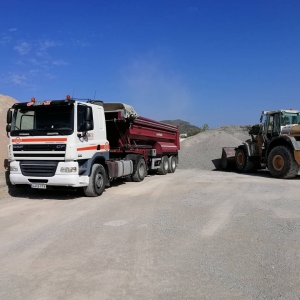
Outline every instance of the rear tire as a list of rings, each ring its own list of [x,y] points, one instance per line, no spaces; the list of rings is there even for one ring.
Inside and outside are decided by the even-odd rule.
[[[160,166],[158,170],[158,174],[162,175],[166,175],[168,173],[169,167],[169,160],[167,156],[163,156],[161,160],[161,162]]]
[[[291,150],[288,147],[284,146],[278,146],[274,148],[273,148],[270,153],[268,157],[268,168],[272,176],[278,178],[282,178],[286,179],[293,178],[297,175],[299,170],[299,166],[296,161]]]
[[[256,170],[256,166],[255,161],[251,160],[249,156],[246,154],[245,150],[241,149],[237,149],[235,154],[235,158],[236,166],[237,171],[241,173],[252,172]]]
[[[107,180],[106,172],[104,167],[102,165],[98,164],[94,164],[92,168],[91,174],[89,180],[89,184],[88,186],[83,188],[83,190],[86,196],[91,197],[95,197],[100,196],[103,192],[105,188]]]
[[[138,161],[135,172],[132,176],[132,180],[135,182],[139,182],[143,181],[146,176],[147,172],[145,160],[142,158],[141,157]]]
[[[174,173],[176,169],[177,165],[177,157],[173,156],[170,156],[168,160],[169,160],[169,166],[168,173]]]

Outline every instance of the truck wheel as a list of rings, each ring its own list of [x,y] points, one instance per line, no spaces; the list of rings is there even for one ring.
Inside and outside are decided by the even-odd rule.
[[[256,166],[254,161],[250,160],[250,158],[243,149],[237,149],[235,155],[235,159],[237,171],[241,173],[252,172],[256,170]]]
[[[94,164],[92,168],[91,174],[89,180],[89,184],[88,186],[83,188],[84,192],[86,196],[93,197],[100,196],[103,192],[105,188],[107,179],[106,174],[106,172],[103,166],[99,164]]]
[[[135,173],[132,176],[132,180],[135,182],[139,182],[143,181],[145,177],[147,172],[145,160],[142,158],[141,157],[138,161]]]
[[[158,174],[162,175],[166,175],[168,173],[169,167],[169,160],[167,156],[163,156],[161,160],[161,162],[160,166],[158,170]]]
[[[270,172],[273,177],[289,179],[287,178],[293,178],[297,175],[299,170],[299,166],[296,161],[291,150],[288,147],[284,146],[278,146],[274,148],[273,148],[270,153],[268,157],[268,168]]]
[[[169,160],[169,167],[168,172],[170,173],[174,173],[176,169],[177,165],[177,158],[174,156],[170,156],[168,160]]]

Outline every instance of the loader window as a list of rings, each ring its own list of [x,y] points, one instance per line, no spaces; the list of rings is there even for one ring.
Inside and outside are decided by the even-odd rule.
[[[266,128],[267,130],[266,134],[268,139],[270,139],[272,136],[274,124],[274,115],[269,115],[267,119],[266,118],[267,123],[266,121]]]
[[[299,124],[300,122],[300,117],[298,113],[284,113],[283,115],[282,113],[281,120],[281,126],[284,126],[294,124]]]
[[[280,118],[279,114],[275,114],[274,116],[273,127],[273,136],[278,136],[280,133]]]
[[[262,123],[263,127],[262,128],[264,129],[262,129],[265,134],[267,131],[267,122],[268,120],[266,115],[262,115],[261,117],[261,121],[260,122]]]
[[[269,116],[268,129],[268,133],[271,133],[273,129],[274,120],[274,116],[272,115]]]

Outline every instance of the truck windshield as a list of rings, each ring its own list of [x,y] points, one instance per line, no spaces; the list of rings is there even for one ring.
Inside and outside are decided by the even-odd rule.
[[[294,124],[299,124],[300,122],[300,117],[299,113],[283,113],[281,117],[281,126],[289,125]]]
[[[32,106],[24,108],[19,108],[14,110],[13,114],[13,118],[11,126],[11,136],[24,135],[68,135],[72,134],[74,128],[73,109],[73,105],[71,106],[52,106]]]

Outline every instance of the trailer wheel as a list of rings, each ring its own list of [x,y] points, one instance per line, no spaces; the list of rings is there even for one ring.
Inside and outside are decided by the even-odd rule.
[[[177,157],[174,156],[170,156],[168,160],[169,160],[169,167],[168,172],[170,173],[174,173],[176,169],[177,165]]]
[[[83,188],[84,192],[86,196],[93,197],[100,196],[103,192],[105,188],[107,179],[106,172],[103,166],[99,164],[94,164],[92,168],[88,186]]]
[[[291,151],[288,147],[284,146],[276,146],[278,147],[273,148],[270,153],[268,157],[268,168],[270,172],[273,177],[289,179],[287,178],[293,178],[297,175],[299,170],[299,166],[295,160],[295,159]]]
[[[168,173],[169,167],[169,160],[167,156],[163,156],[161,160],[161,162],[160,166],[158,170],[158,174],[162,175],[166,175]]]
[[[146,164],[144,159],[142,158],[141,157],[138,161],[135,172],[132,176],[132,180],[135,182],[139,182],[143,181],[147,173]]]
[[[256,166],[255,162],[251,160],[249,156],[246,154],[245,150],[239,148],[239,149],[236,150],[235,157],[236,167],[238,172],[243,173],[248,172],[252,172],[256,170]]]

